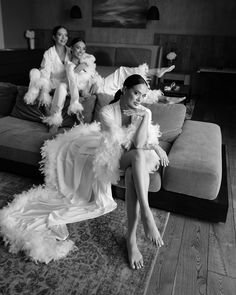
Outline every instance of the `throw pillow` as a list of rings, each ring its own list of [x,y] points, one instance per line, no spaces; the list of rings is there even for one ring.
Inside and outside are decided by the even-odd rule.
[[[84,117],[84,122],[87,123],[91,123],[93,120],[94,111],[97,98],[95,95],[90,95],[92,96],[88,97],[82,101],[82,104],[84,108],[83,113],[82,113]]]
[[[24,100],[24,96],[28,88],[25,86],[17,86],[18,93],[16,98],[16,102],[10,116],[16,117],[20,119],[43,123],[41,117],[45,116],[45,111],[43,106],[39,107],[37,103],[32,105],[26,104]],[[84,108],[83,113],[85,123],[91,123],[93,118],[93,113],[95,105],[96,100],[96,96],[92,96],[85,99],[82,103]],[[67,96],[62,112],[63,122],[61,127],[66,127],[70,128],[74,126],[75,123],[78,124],[77,120],[76,115],[68,115],[67,112],[70,102],[70,98],[71,97]]]
[[[162,133],[162,137],[161,135],[160,140],[165,141],[171,143],[175,140],[182,131],[182,127],[185,119],[186,109],[185,105],[181,104],[165,104],[161,103],[147,104],[144,103],[143,105],[148,108],[152,111],[152,119],[153,123],[161,125],[160,126],[160,130]]]
[[[6,116],[10,114],[14,105],[16,99],[17,93],[17,86],[13,84],[10,83],[0,82],[0,101],[1,103],[0,116]]]
[[[21,119],[26,120],[37,122],[42,122],[41,117],[44,115],[41,107],[39,107],[37,103],[32,105],[26,104],[23,98],[24,98],[24,96],[27,91],[28,87],[24,86],[17,86],[18,93],[17,95],[16,102],[13,109],[11,113],[11,116]]]
[[[96,101],[96,96],[94,95],[90,96],[85,99],[82,98],[82,102],[81,103],[84,109],[82,113],[84,118],[84,123],[91,123],[93,119],[93,115]],[[75,123],[77,124],[79,123],[77,119],[76,115],[68,115],[67,111],[70,103],[70,96],[67,96],[62,112],[63,120],[62,127],[72,127]]]

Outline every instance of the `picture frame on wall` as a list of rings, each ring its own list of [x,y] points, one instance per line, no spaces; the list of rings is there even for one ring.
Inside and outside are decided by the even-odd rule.
[[[92,27],[101,27],[124,28],[146,28],[146,24],[147,20],[146,20],[148,1],[146,0],[93,0],[92,5]]]

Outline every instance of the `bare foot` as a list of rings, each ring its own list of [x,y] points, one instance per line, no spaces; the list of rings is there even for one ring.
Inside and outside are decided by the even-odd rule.
[[[173,65],[169,67],[165,67],[157,69],[157,77],[160,78],[165,74],[165,73],[170,72],[175,68],[175,65]]]
[[[164,245],[162,238],[158,229],[155,222],[154,218],[150,209],[142,213],[141,218],[142,216],[142,221],[144,228],[145,233],[147,238],[151,241],[156,245],[160,247]]]
[[[130,265],[132,269],[139,269],[143,267],[143,259],[142,255],[139,250],[137,246],[136,240],[131,238],[128,238],[127,241],[127,246],[129,261]]]

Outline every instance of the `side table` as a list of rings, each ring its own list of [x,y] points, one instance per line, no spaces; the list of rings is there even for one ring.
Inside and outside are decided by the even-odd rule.
[[[171,72],[170,73],[166,73],[162,78],[161,76],[160,82],[158,86],[161,89],[165,96],[174,97],[186,97],[186,100],[184,100],[184,104],[190,100],[190,91],[191,87],[190,82],[190,74],[185,73],[181,73]],[[174,88],[170,90],[165,90],[165,86],[170,86],[174,81],[177,87],[176,89]]]
[[[176,90],[171,90],[167,91],[165,90],[165,86],[169,86],[172,84],[170,83],[160,83],[160,85],[159,86],[164,95],[168,97],[186,97],[186,100],[185,98],[184,103],[188,102],[190,99],[190,85],[175,84],[180,87]]]

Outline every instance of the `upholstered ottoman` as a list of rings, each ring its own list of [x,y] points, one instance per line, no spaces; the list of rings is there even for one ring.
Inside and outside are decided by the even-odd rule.
[[[222,174],[221,135],[220,127],[217,124],[195,121],[187,120],[183,127],[183,131],[176,140],[169,154],[169,166],[163,170],[162,185],[165,190],[196,197],[203,199],[212,200],[216,198],[220,189]]]

